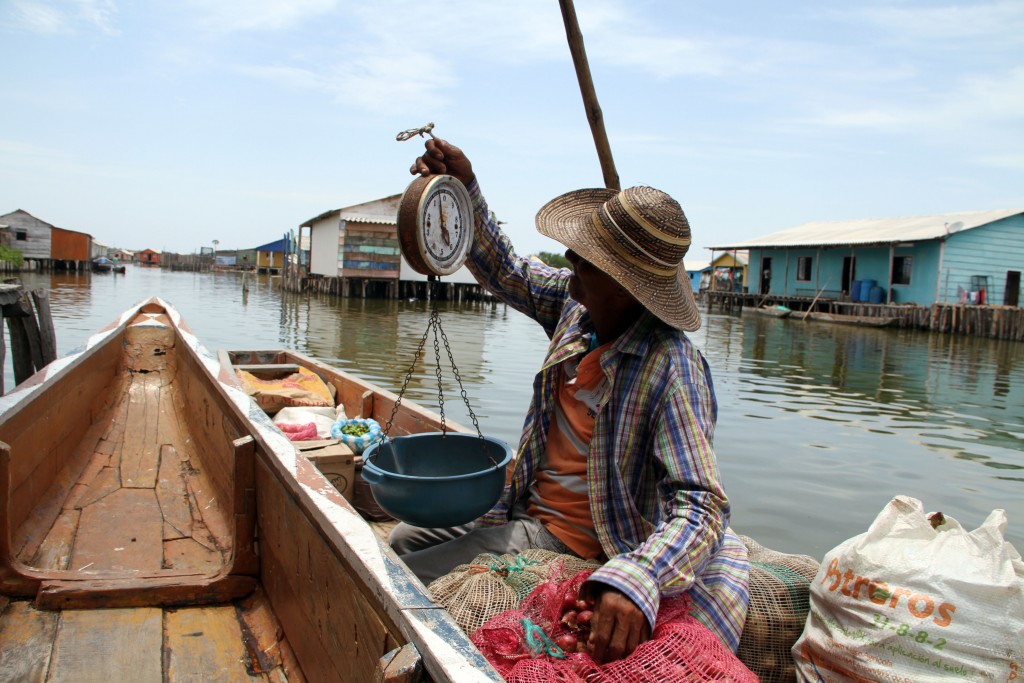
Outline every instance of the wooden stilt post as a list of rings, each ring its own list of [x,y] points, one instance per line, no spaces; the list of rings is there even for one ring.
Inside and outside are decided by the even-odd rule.
[[[32,291],[32,297],[34,302],[40,338],[41,361],[44,366],[57,359],[57,349],[55,329],[53,324],[48,294],[48,290],[40,288]]]

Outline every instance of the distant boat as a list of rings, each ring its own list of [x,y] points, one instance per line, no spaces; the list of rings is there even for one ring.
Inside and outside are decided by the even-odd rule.
[[[92,270],[95,272],[112,272],[114,263],[109,259],[105,257],[98,257],[92,261]]]
[[[836,323],[841,324],[847,324],[876,327],[885,327],[893,324],[897,319],[893,317],[885,317],[865,316],[842,314],[835,314],[820,312],[812,312],[808,315],[811,320]]]
[[[791,309],[782,305],[777,305],[773,306],[764,306],[747,309],[749,311],[757,314],[780,318],[785,318],[791,314]]]

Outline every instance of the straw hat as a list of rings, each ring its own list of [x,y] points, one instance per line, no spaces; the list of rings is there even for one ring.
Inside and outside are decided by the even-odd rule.
[[[612,277],[657,317],[676,329],[694,331],[700,327],[701,321],[683,259],[691,242],[688,222],[679,204],[667,194],[650,187],[638,186],[619,191],[607,189],[586,189],[569,192],[550,201],[537,213],[536,222],[539,232],[558,241]]]

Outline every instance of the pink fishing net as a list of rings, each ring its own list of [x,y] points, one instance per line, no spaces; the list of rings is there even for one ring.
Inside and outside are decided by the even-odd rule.
[[[663,600],[652,637],[623,660],[598,665],[585,651],[566,652],[555,643],[569,633],[585,642],[585,630],[564,622],[566,595],[578,595],[579,588],[592,572],[587,570],[565,581],[552,581],[541,584],[517,608],[495,616],[473,634],[472,641],[508,683],[610,683],[731,681],[737,683],[757,683],[757,677],[738,660],[718,638],[689,614],[690,600],[687,595]]]

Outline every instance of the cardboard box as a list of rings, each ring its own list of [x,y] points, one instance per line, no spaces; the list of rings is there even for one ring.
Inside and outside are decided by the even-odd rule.
[[[349,502],[353,501],[355,473],[354,454],[350,448],[339,440],[334,439],[311,441],[297,441],[292,444],[321,471],[325,476]]]

